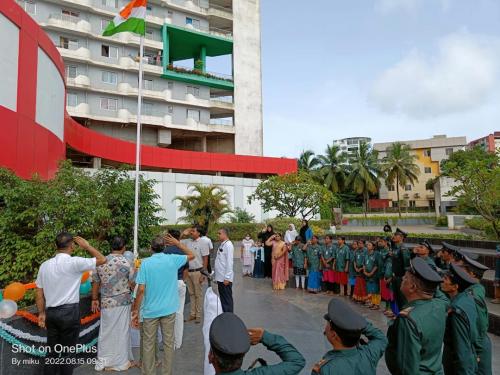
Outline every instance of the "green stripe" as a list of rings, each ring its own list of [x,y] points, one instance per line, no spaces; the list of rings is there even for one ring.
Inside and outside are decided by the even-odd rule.
[[[131,17],[116,27],[113,21],[110,22],[107,27],[103,33],[103,36],[111,36],[117,33],[122,32],[132,32],[144,36],[145,34],[145,19],[135,18]]]

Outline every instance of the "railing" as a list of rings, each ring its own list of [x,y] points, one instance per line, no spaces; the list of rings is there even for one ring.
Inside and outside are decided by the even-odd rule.
[[[229,7],[225,7],[220,5],[211,4],[210,3],[209,8],[211,8],[222,11],[230,13],[232,13],[233,9]]]
[[[233,100],[233,96],[220,96],[213,94],[211,94],[210,99],[211,101],[218,102],[228,103],[232,104],[234,102]]]
[[[179,26],[177,27],[182,27],[187,30],[192,30],[199,31],[215,35],[224,37],[230,39],[232,38],[232,31],[221,29],[214,27],[205,26],[199,25],[198,26],[190,25],[193,27],[188,27],[187,25],[185,26]]]
[[[54,19],[71,23],[76,24],[81,20],[83,20],[83,18],[78,17],[80,16],[75,16],[67,14],[58,13],[54,13],[49,15],[49,19]]]
[[[233,77],[230,75],[220,73],[210,72],[202,72],[199,70],[197,70],[181,66],[169,65],[167,67],[168,70],[183,74],[188,74],[197,75],[203,77],[215,79],[219,79],[228,81],[233,82]]]
[[[212,119],[211,117],[210,121],[210,125],[217,125],[230,126],[234,126],[234,123],[232,119]]]

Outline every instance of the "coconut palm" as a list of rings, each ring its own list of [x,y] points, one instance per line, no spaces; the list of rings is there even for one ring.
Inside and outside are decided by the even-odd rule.
[[[385,180],[386,186],[395,185],[397,193],[398,209],[399,218],[401,216],[400,201],[399,186],[403,187],[409,183],[413,185],[418,181],[418,176],[420,172],[419,168],[415,162],[417,156],[410,154],[410,146],[397,142],[396,142],[387,148],[386,155],[383,159],[382,164],[382,170],[386,178]]]
[[[356,154],[349,158],[350,165],[350,169],[348,177],[345,185],[351,187],[354,192],[363,196],[365,218],[367,215],[369,194],[377,193],[380,186],[381,166],[378,159],[378,152],[370,148],[371,147],[362,141]]]
[[[318,159],[320,166],[317,173],[320,175],[325,186],[334,193],[340,192],[343,188],[345,183],[347,166],[347,154],[344,152],[340,152],[340,149],[338,145],[328,145],[323,156],[319,154]]]
[[[180,210],[185,212],[185,215],[177,220],[191,223],[195,223],[204,227],[207,231],[211,229],[213,225],[224,215],[232,212],[230,208],[228,193],[219,186],[215,185],[189,184],[188,196],[177,196],[173,199],[180,201]]]
[[[304,150],[300,155],[298,161],[298,169],[307,172],[311,172],[317,169],[319,165],[318,159],[317,158],[312,150]]]

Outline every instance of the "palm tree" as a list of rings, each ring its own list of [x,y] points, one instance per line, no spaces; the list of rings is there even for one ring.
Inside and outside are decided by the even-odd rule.
[[[180,201],[180,210],[185,212],[185,215],[177,220],[191,223],[195,223],[204,227],[207,231],[211,229],[214,224],[224,215],[232,212],[228,203],[229,199],[228,194],[224,189],[216,185],[204,185],[196,183],[188,185],[188,196],[177,196],[173,199]]]
[[[319,162],[315,154],[312,150],[304,150],[300,155],[298,161],[298,169],[307,172],[311,172],[317,169],[319,165]]]
[[[367,217],[368,204],[369,194],[377,193],[380,186],[381,167],[378,158],[378,151],[370,149],[370,146],[362,141],[356,154],[350,158],[350,172],[345,184],[351,187],[355,193],[363,195],[365,217]]]
[[[395,185],[397,193],[398,209],[399,217],[401,217],[399,186],[403,187],[408,183],[414,185],[418,180],[418,176],[420,172],[419,168],[415,162],[417,156],[410,154],[410,146],[397,142],[396,142],[387,148],[386,156],[383,159],[383,163],[382,170],[386,178],[385,182],[386,186]]]
[[[343,189],[346,177],[347,163],[347,154],[344,152],[340,152],[340,149],[338,145],[328,145],[323,156],[319,154],[318,159],[320,166],[318,171],[325,186],[334,193],[338,193]]]

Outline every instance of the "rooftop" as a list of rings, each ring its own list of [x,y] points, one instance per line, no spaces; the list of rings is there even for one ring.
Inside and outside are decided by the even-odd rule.
[[[384,151],[395,142],[399,142],[407,145],[412,149],[432,148],[451,147],[455,146],[455,147],[467,145],[467,141],[465,136],[457,137],[448,137],[445,135],[436,135],[431,138],[427,139],[415,140],[396,140],[392,142],[376,143],[372,144],[374,149],[380,151]]]

